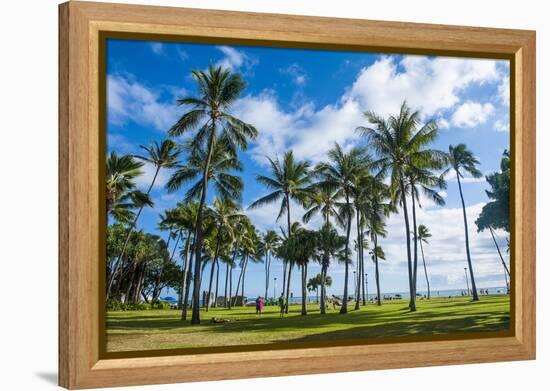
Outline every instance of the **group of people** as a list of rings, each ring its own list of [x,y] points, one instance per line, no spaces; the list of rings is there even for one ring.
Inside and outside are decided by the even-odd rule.
[[[278,304],[280,311],[280,318],[284,317],[284,315],[286,308],[287,304],[286,299],[283,293],[282,292],[280,296],[278,299]],[[260,316],[262,313],[263,309],[265,305],[265,300],[262,296],[258,296],[255,301],[256,305],[256,315]]]

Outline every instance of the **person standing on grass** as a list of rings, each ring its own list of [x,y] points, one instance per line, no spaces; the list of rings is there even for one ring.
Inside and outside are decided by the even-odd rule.
[[[256,315],[261,315],[263,310],[264,302],[263,298],[260,296],[258,296],[256,300]]]
[[[284,316],[286,305],[286,301],[283,293],[282,292],[278,300],[278,304],[280,308],[280,318],[283,318]]]

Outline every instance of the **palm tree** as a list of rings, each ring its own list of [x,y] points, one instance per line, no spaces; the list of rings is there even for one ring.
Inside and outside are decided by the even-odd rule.
[[[326,292],[323,293],[323,289],[327,290],[325,287],[332,285],[332,278],[329,276],[324,276],[319,272],[315,277],[311,277],[307,282],[307,290],[310,292],[316,291],[317,295],[317,302],[320,303],[319,298],[319,289],[321,289],[321,294],[326,296]],[[321,310],[321,313],[323,314],[326,312]]]
[[[189,250],[193,247],[195,228],[196,218],[198,211],[198,202],[190,202],[177,205],[177,214],[175,218],[179,228],[188,232],[187,240],[184,249],[184,266],[182,276],[182,284],[181,288],[182,302],[182,311],[181,320],[187,320],[187,315],[188,301],[189,297],[192,273],[193,269],[193,252]]]
[[[413,243],[414,247],[413,278],[413,290],[416,297],[417,283],[418,249],[416,206],[421,207],[420,199],[420,191],[430,200],[437,205],[441,206],[445,205],[445,200],[433,187],[437,187],[441,189],[446,189],[446,183],[442,176],[434,174],[430,169],[442,169],[443,163],[438,160],[428,160],[416,165],[414,161],[409,166],[406,173],[407,182],[406,185],[406,191],[410,192],[412,204],[413,230]],[[397,199],[402,199],[398,191],[394,197]]]
[[[331,258],[334,258],[341,253],[346,244],[346,237],[338,234],[337,230],[333,228],[330,224],[325,224],[317,233],[317,238],[316,242],[317,248],[314,257],[321,265],[321,277],[320,284],[321,288],[320,307],[320,314],[326,314],[326,286],[330,286],[328,281],[329,276],[327,274]]]
[[[241,231],[238,242],[239,246],[237,253],[240,260],[240,265],[241,271],[237,283],[235,294],[235,300],[233,305],[235,305],[239,290],[239,287],[241,290],[241,295],[244,299],[245,280],[247,268],[249,261],[256,263],[262,260],[258,256],[258,245],[259,239],[256,232],[256,229],[249,219],[245,218],[240,226]],[[245,304],[243,300],[243,305]]]
[[[227,243],[232,241],[233,237],[233,231],[232,227],[240,220],[244,218],[244,216],[236,205],[230,200],[221,200],[214,197],[213,206],[210,210],[210,213],[212,220],[216,227],[216,235],[213,255],[209,289],[208,294],[210,298],[212,287],[213,271],[215,267],[219,270],[218,265],[218,259],[223,242]],[[208,301],[207,312],[210,306]]]
[[[342,220],[346,222],[346,232],[345,259],[349,259],[349,241],[350,237],[352,220],[354,213],[352,202],[352,198],[354,193],[354,188],[357,178],[363,176],[372,165],[371,157],[363,150],[356,147],[352,148],[349,152],[345,153],[337,142],[334,147],[328,153],[329,162],[323,162],[318,164],[315,170],[321,179],[319,186],[334,190],[337,194],[338,198],[342,198],[345,202],[340,206],[339,211]],[[344,296],[340,314],[347,314],[348,289],[349,269],[349,264],[346,260],[345,265]]]
[[[239,74],[210,65],[207,71],[201,70],[192,72],[192,76],[197,83],[199,92],[198,96],[189,96],[177,101],[178,105],[184,105],[191,108],[169,130],[169,135],[173,137],[194,131],[194,135],[191,144],[194,149],[205,151],[205,157],[199,201],[199,207],[196,225],[195,256],[195,272],[194,283],[192,324],[200,324],[199,300],[200,296],[200,266],[203,240],[202,223],[204,209],[209,181],[209,171],[216,142],[222,138],[235,149],[239,148],[243,150],[247,148],[248,140],[253,139],[257,136],[256,128],[231,115],[230,108],[237,100],[246,87],[246,83]]]
[[[301,271],[301,315],[307,315],[307,269],[309,261],[315,256],[317,248],[316,243],[317,238],[315,232],[303,228],[299,226],[299,223],[294,223],[292,232],[292,236],[284,238],[279,249],[280,254],[292,264],[296,264],[300,267]]]
[[[280,238],[277,233],[273,230],[268,230],[263,236],[260,242],[260,253],[263,253],[265,257],[264,265],[265,271],[265,293],[264,297],[267,298],[268,297],[268,293],[270,277],[270,272],[271,258],[276,249],[280,242]]]
[[[128,223],[135,218],[135,213],[131,210],[142,205],[150,205],[152,204],[148,196],[136,189],[135,179],[142,174],[143,163],[136,160],[130,155],[125,155],[119,156],[116,152],[112,151],[106,161],[106,211],[110,216],[123,223]]]
[[[375,264],[375,279],[377,291],[377,305],[381,307],[381,293],[379,277],[379,273],[378,260],[386,260],[385,254],[381,246],[375,244],[375,247],[369,251],[370,256],[371,255],[373,263]]]
[[[332,192],[325,188],[313,185],[311,191],[306,199],[306,206],[307,210],[302,219],[304,223],[308,223],[316,213],[320,213],[323,218],[323,224],[328,225],[331,218],[335,219],[338,224],[343,226],[346,224],[339,219],[338,208],[339,204],[338,199],[338,193],[333,191]]]
[[[367,138],[379,157],[378,163],[382,166],[383,171],[391,171],[391,187],[394,194],[398,189],[402,197],[401,201],[405,223],[410,299],[409,307],[411,311],[416,311],[415,293],[413,283],[413,269],[411,247],[410,226],[406,196],[406,175],[408,166],[437,161],[444,161],[444,152],[426,148],[426,146],[437,138],[438,132],[437,122],[433,121],[426,122],[421,128],[417,130],[420,120],[420,112],[411,110],[404,101],[397,116],[392,115],[387,120],[372,112],[364,113],[367,119],[374,127],[357,127],[358,131]]]
[[[290,201],[293,200],[304,206],[308,195],[308,186],[311,182],[311,178],[309,174],[309,163],[295,160],[292,150],[285,153],[282,162],[277,158],[274,160],[268,158],[271,169],[271,177],[263,175],[257,175],[257,181],[273,191],[267,195],[253,202],[248,209],[254,209],[281,200],[281,205],[279,213],[277,217],[277,222],[286,212],[287,222],[287,234],[290,239],[291,235],[291,216]],[[287,288],[286,289],[286,299],[288,304],[290,292],[290,283],[292,268],[292,264],[288,264],[288,276],[285,275]],[[288,305],[285,310],[288,314]],[[283,292],[285,282],[283,280]]]
[[[472,287],[473,297],[473,301],[478,301],[479,299],[476,286],[475,281],[470,252],[469,243],[468,225],[464,198],[462,190],[461,179],[459,178],[463,178],[463,172],[468,172],[473,178],[479,178],[483,175],[475,166],[479,164],[478,160],[470,150],[468,150],[465,144],[458,144],[457,146],[449,145],[448,162],[449,166],[442,174],[443,177],[453,169],[456,175],[462,205],[465,236],[465,242],[466,252]]]
[[[425,225],[419,225],[418,228],[417,239],[420,245],[421,252],[425,274],[426,281],[427,287],[427,299],[429,300],[431,297],[429,280],[426,265],[424,253],[423,248],[423,243],[428,244],[428,239],[432,236],[428,229]]]
[[[168,139],[163,141],[160,145],[156,142],[148,147],[139,146],[147,152],[147,155],[134,157],[151,164],[156,168],[151,182],[145,194],[149,196],[159,173],[162,168],[172,168],[176,165],[177,159],[180,153],[180,150],[172,140]],[[126,240],[119,256],[107,288],[107,298],[108,298],[115,278],[125,252],[132,233],[143,210],[145,205],[141,205],[131,224]]]

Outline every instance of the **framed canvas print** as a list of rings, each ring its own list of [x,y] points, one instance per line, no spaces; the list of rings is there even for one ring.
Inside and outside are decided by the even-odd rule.
[[[60,134],[60,287],[59,384],[70,389],[498,361],[535,359],[535,32],[527,31],[79,2],[60,4]]]

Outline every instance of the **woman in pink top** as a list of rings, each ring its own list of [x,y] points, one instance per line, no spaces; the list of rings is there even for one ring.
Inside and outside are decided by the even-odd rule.
[[[261,315],[263,309],[264,303],[264,301],[262,297],[258,296],[256,300],[256,315]]]

